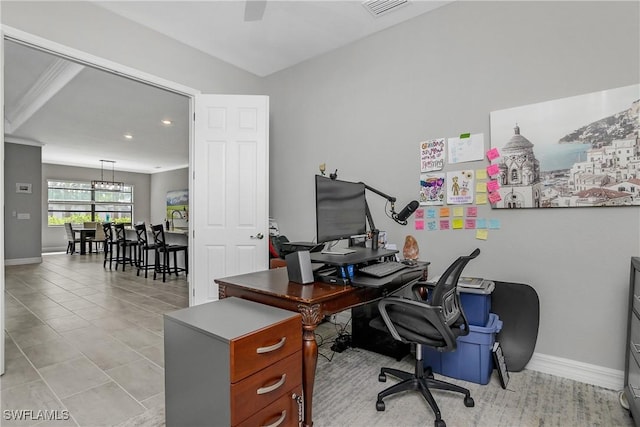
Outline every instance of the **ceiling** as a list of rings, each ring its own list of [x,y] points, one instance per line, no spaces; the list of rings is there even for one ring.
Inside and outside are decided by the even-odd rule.
[[[63,59],[48,53],[8,41],[5,46],[5,139],[10,142],[42,144],[42,163],[101,168],[101,160],[115,160],[113,168],[118,171],[153,173],[188,167],[188,99],[184,96]],[[409,1],[392,11],[375,17],[358,1],[264,1],[248,2],[239,1],[158,1],[96,2],[99,6],[257,75],[265,76],[327,52],[391,26],[432,10],[450,2]],[[259,13],[251,21],[245,20],[245,9],[257,7]],[[161,123],[166,119],[173,121],[169,126]]]

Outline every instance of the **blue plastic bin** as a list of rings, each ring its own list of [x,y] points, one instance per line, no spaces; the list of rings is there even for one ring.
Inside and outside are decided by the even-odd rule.
[[[491,294],[470,293],[463,289],[460,289],[460,301],[464,312],[470,325],[479,326],[484,326],[488,324],[491,307]]]
[[[433,372],[443,375],[484,385],[489,382],[493,368],[492,350],[495,340],[495,334],[502,329],[502,322],[496,314],[490,312],[488,322],[484,327],[471,325],[469,335],[458,337],[457,341],[458,345],[456,351],[450,352],[438,352],[432,348],[423,346],[423,363],[425,367],[431,366]]]

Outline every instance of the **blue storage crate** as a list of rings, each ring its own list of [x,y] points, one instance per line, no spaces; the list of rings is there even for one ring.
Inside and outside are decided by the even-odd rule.
[[[470,293],[463,289],[459,289],[460,293],[460,301],[466,317],[470,325],[479,326],[483,326],[488,324],[491,307],[491,294]]]
[[[423,346],[423,363],[425,367],[430,366],[435,373],[484,385],[489,382],[493,367],[492,349],[495,341],[495,334],[501,330],[502,322],[496,314],[490,313],[488,323],[483,327],[470,325],[469,335],[458,337],[456,351],[450,352],[439,352],[432,348]]]

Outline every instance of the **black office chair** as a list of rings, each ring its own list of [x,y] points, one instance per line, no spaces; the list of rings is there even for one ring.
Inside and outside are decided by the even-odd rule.
[[[412,287],[416,299],[412,299],[392,296],[379,301],[380,316],[369,322],[373,328],[389,331],[396,340],[411,344],[415,349],[416,358],[415,365],[415,372],[411,373],[391,368],[382,368],[379,375],[379,382],[385,382],[387,373],[403,380],[378,394],[376,405],[378,411],[385,411],[383,398],[403,391],[420,391],[432,409],[435,415],[435,427],[446,427],[439,409],[431,393],[431,389],[448,390],[465,394],[464,403],[467,407],[474,407],[474,401],[468,389],[433,378],[432,368],[424,368],[422,357],[422,345],[429,346],[442,352],[454,351],[457,345],[456,338],[469,334],[469,325],[462,308],[456,288],[460,276],[467,263],[479,255],[480,250],[476,249],[469,255],[460,257],[450,265],[438,281],[434,289],[429,292],[428,301],[422,301],[425,285],[419,282]]]

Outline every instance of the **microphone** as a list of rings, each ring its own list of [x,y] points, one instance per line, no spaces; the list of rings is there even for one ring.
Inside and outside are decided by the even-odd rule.
[[[407,225],[407,220],[411,215],[419,206],[419,201],[413,200],[408,204],[397,214],[392,215],[392,218],[398,223],[402,225]]]

